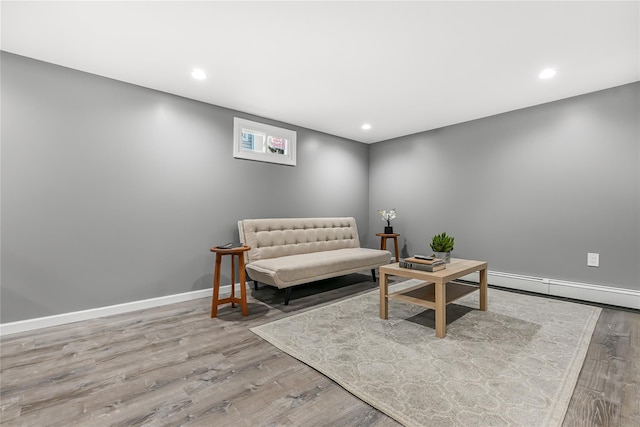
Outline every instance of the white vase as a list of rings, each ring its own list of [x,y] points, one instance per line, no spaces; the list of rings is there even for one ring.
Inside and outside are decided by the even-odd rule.
[[[451,252],[434,252],[435,257],[441,259],[442,259],[446,262],[444,263],[450,263],[451,256]]]

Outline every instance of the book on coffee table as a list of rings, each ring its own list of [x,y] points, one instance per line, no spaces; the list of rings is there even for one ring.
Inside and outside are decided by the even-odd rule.
[[[438,271],[446,268],[446,264],[443,260],[430,264],[420,263],[418,262],[408,261],[412,258],[407,258],[399,262],[399,266],[402,268],[414,269],[423,271],[432,272]]]
[[[404,259],[404,261],[428,265],[437,265],[445,262],[443,259],[436,258],[426,259],[422,258],[418,258],[414,256],[415,257],[409,257]]]

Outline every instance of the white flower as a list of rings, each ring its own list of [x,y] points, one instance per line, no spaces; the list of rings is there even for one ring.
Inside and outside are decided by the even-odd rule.
[[[381,216],[382,220],[387,222],[387,225],[390,226],[390,221],[396,218],[396,212],[395,208],[389,211],[383,210],[378,210],[378,212]]]

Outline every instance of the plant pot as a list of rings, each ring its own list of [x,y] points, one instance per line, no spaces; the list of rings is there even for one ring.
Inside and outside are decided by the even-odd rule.
[[[444,263],[450,263],[451,256],[451,252],[434,252],[435,257],[441,259],[442,259],[446,262]]]
[[[393,227],[391,226],[385,226],[384,229],[384,234],[393,234]]]

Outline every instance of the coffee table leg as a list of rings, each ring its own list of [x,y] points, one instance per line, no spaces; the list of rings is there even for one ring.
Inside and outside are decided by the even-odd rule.
[[[487,293],[488,287],[487,274],[487,270],[486,268],[479,271],[480,287],[479,291],[480,293],[480,298],[479,307],[481,311],[487,311]]]
[[[436,335],[439,338],[444,338],[446,334],[446,283],[435,283],[435,302],[436,308],[435,313]]]
[[[379,275],[380,297],[380,319],[388,319],[388,297],[387,299],[388,291],[388,277],[384,272],[380,271]]]

